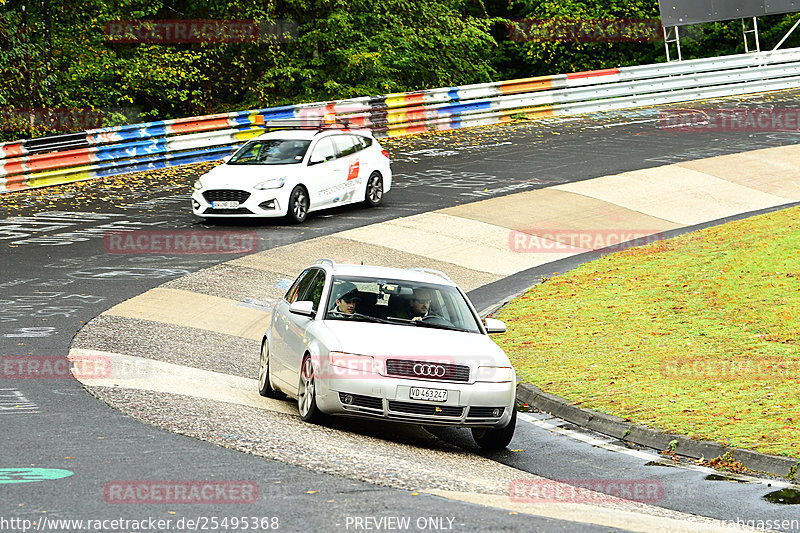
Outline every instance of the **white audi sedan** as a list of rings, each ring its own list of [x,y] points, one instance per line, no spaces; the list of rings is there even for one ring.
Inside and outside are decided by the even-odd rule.
[[[503,322],[488,318],[482,321],[464,292],[443,273],[425,269],[403,269],[335,263],[324,258],[302,272],[276,307],[262,342],[258,379],[260,395],[275,398],[287,395],[296,399],[302,420],[316,423],[327,415],[369,417],[427,425],[470,427],[476,444],[487,449],[504,449],[512,438],[516,422],[515,395],[517,377],[507,356],[488,334],[506,331]]]
[[[300,129],[269,132],[249,141],[221,164],[202,176],[195,182],[192,197],[193,213],[203,218],[224,217],[287,217],[294,222],[304,222],[309,212],[341,205],[362,202],[369,206],[378,206],[382,201],[383,195],[390,190],[392,177],[389,156],[367,130],[329,129]]]

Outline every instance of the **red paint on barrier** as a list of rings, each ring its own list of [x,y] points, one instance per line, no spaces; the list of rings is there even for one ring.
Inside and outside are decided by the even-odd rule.
[[[27,157],[26,165],[29,171],[41,171],[88,164],[92,162],[89,148],[65,152],[58,152],[54,154],[45,154]]]
[[[25,166],[24,159],[14,159],[4,162],[0,166],[0,175],[11,175],[23,173],[27,172],[27,167]]]
[[[23,142],[17,142],[15,143],[9,143],[4,145],[0,145],[0,156],[7,158],[15,157],[24,155],[25,151],[23,147]]]
[[[501,93],[505,95],[510,94],[524,93],[547,90],[551,89],[553,84],[553,77],[547,76],[548,77],[531,78],[523,80],[514,80],[510,82],[502,82],[499,88]]]
[[[404,100],[406,104],[424,104],[424,100],[425,92],[417,92],[413,93],[406,94]]]
[[[205,131],[226,129],[230,127],[227,116],[223,118],[209,119],[200,118],[188,121],[182,121],[167,125],[167,129],[172,131],[175,134],[181,134]]]
[[[612,75],[619,74],[619,69],[613,68],[614,69],[609,69],[590,71],[574,73],[566,74],[567,79],[579,79],[586,78],[607,76]]]
[[[14,176],[7,178],[5,185],[5,189],[8,191],[18,191],[25,190],[30,188],[27,183],[27,176],[23,174],[23,175]]]

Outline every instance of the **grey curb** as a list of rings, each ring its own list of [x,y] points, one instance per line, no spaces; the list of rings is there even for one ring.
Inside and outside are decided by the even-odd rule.
[[[731,452],[733,458],[749,470],[773,475],[789,479],[793,475],[793,480],[800,481],[800,459],[762,454],[748,450],[726,447],[713,442],[693,440],[685,436],[667,434],[645,426],[634,424],[622,418],[571,405],[568,400],[552,394],[544,392],[534,385],[527,383],[520,383],[517,389],[517,400],[579,426],[631,443],[662,451],[670,448],[670,443],[675,443],[674,450],[678,455],[695,459],[712,459]]]

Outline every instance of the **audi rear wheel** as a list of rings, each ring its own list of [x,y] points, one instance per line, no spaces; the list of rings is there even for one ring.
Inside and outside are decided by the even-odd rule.
[[[276,399],[280,399],[284,397],[283,393],[276,390],[271,386],[269,371],[269,346],[268,341],[265,337],[262,342],[260,359],[258,380],[259,386],[259,394],[262,396]]]

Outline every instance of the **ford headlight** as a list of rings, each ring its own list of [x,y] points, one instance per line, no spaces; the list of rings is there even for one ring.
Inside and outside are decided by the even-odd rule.
[[[255,185],[255,189],[260,190],[264,190],[280,188],[284,185],[286,180],[283,176],[279,178],[273,178],[262,182]]]
[[[200,179],[196,180],[194,184],[194,188],[195,190],[199,190],[203,188],[203,186],[200,180],[198,180]]]
[[[512,381],[514,377],[514,373],[512,367],[498,367],[482,366],[478,368],[476,375],[476,381],[481,382],[491,382],[495,383],[508,382]]]

